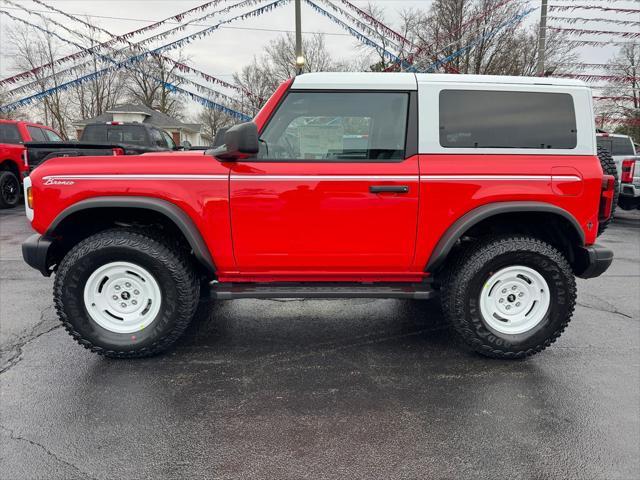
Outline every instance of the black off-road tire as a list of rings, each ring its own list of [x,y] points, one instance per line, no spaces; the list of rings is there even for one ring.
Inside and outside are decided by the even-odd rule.
[[[185,252],[150,232],[122,228],[104,231],[91,236],[73,247],[60,263],[54,283],[54,301],[57,312],[65,328],[76,341],[89,350],[108,357],[119,358],[139,358],[155,355],[168,349],[182,334],[191,321],[197,308],[200,290],[200,283],[192,262]],[[92,319],[84,303],[84,287],[91,274],[102,265],[117,261],[130,262],[143,268],[153,275],[160,288],[162,297],[160,309],[154,320],[142,330],[134,333],[118,333],[105,329]]]
[[[443,311],[449,322],[465,343],[477,352],[488,357],[508,359],[522,358],[540,352],[553,343],[562,333],[570,321],[575,307],[576,287],[572,271],[565,257],[554,247],[536,238],[525,236],[491,236],[465,248],[455,257],[443,281],[441,298]],[[537,271],[546,281],[550,290],[550,306],[540,323],[527,332],[515,335],[505,334],[492,329],[484,320],[480,308],[480,295],[485,282],[497,271],[512,265],[525,266]]]
[[[20,201],[20,195],[21,191],[20,182],[17,176],[12,171],[0,171],[0,208],[3,209],[16,207]]]
[[[618,203],[618,199],[620,191],[619,177],[615,162],[608,150],[602,147],[598,147],[598,157],[602,166],[603,174],[614,176],[615,180],[613,201],[610,218],[605,221],[599,223],[598,232],[598,236],[604,232],[613,219]]]

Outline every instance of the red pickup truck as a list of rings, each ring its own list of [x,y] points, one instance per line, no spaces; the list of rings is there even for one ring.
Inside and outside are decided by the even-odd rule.
[[[60,135],[49,127],[29,122],[0,119],[0,208],[13,208],[20,202],[20,186],[23,179],[30,171],[24,155],[25,150],[24,143],[29,141],[56,142],[62,141]]]
[[[591,92],[582,82],[564,79],[397,73],[319,73],[302,75],[283,83],[252,121],[227,130],[223,145],[205,152],[165,152],[129,156],[53,158],[34,170],[25,181],[27,214],[37,232],[22,245],[25,262],[47,275],[55,271],[54,301],[62,323],[82,346],[111,357],[127,358],[154,355],[173,344],[191,320],[204,287],[217,299],[302,297],[317,298],[355,297],[424,299],[439,295],[445,316],[467,344],[487,357],[519,358],[540,352],[558,338],[572,317],[576,299],[575,276],[587,278],[602,274],[612,262],[612,252],[594,242],[610,218],[616,178],[604,173],[596,151]]]

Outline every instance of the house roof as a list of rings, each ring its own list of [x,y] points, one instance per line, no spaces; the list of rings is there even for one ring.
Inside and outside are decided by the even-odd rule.
[[[164,113],[141,104],[131,104],[129,103],[116,106],[102,114],[92,118],[84,119],[74,122],[74,126],[83,126],[92,123],[99,123],[113,121],[113,114],[121,112],[124,113],[135,113],[145,115],[143,122],[152,125],[162,128],[186,129],[195,132],[201,132],[201,124],[193,123],[184,123],[179,120]]]

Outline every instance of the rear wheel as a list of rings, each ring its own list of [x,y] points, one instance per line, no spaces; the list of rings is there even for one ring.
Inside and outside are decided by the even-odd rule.
[[[114,229],[91,236],[74,247],[61,262],[54,284],[54,300],[58,314],[66,329],[80,344],[93,351],[110,357],[129,358],[150,356],[164,351],[178,339],[190,322],[196,309],[199,297],[200,284],[191,262],[184,252],[156,237],[150,232],[141,232],[124,229]]]
[[[602,147],[598,147],[598,157],[602,166],[603,174],[614,176],[615,181],[614,184],[614,194],[610,217],[606,220],[599,223],[598,231],[598,235],[602,234],[611,222],[613,219],[615,211],[617,207],[620,188],[618,172],[614,160],[609,151]]]
[[[462,339],[474,350],[484,355],[497,358],[520,358],[540,352],[556,340],[564,330],[571,318],[575,304],[576,294],[575,282],[571,269],[563,255],[552,246],[538,239],[524,236],[501,237],[487,238],[465,249],[455,260],[443,285],[442,302],[445,315]]]
[[[2,171],[0,174],[0,208],[13,208],[19,203],[20,197],[20,182],[17,176],[12,171]]]

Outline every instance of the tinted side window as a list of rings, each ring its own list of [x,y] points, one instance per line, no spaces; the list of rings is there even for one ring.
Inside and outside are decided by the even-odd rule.
[[[29,126],[27,126],[27,129],[32,139],[32,141],[43,142],[47,141],[47,139],[44,134],[43,130],[37,127]]]
[[[106,142],[106,125],[89,125],[84,128],[82,133],[81,140],[85,142],[104,143]]]
[[[560,93],[463,90],[442,90],[440,94],[440,108],[439,112],[440,126],[440,143],[442,147],[461,148],[539,148],[570,149],[575,148],[577,142],[575,113],[571,95]]]
[[[18,144],[22,143],[22,139],[19,132],[18,127],[14,124],[10,124],[0,123],[0,143],[14,144]]]
[[[261,147],[258,159],[347,161],[356,160],[381,160],[404,159],[408,111],[409,94],[401,92],[291,92],[286,97],[261,135]]]
[[[611,155],[634,155],[634,152],[632,142],[630,138],[620,137],[612,137],[612,148]]]

